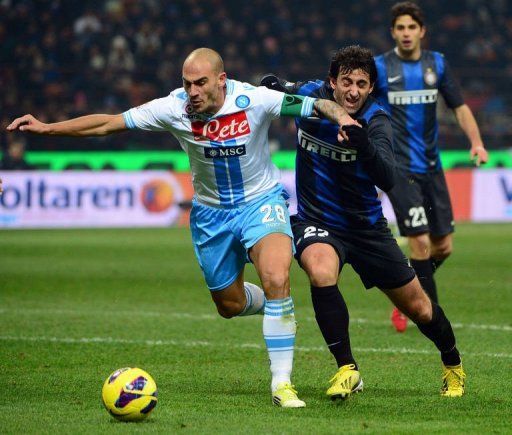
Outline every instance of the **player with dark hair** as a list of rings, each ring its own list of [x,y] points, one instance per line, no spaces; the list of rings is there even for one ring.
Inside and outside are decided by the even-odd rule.
[[[218,53],[208,48],[200,48],[189,54],[182,67],[183,87],[173,91],[168,95],[116,115],[95,114],[46,125],[29,114],[16,119],[6,129],[51,135],[100,136],[131,129],[169,132],[175,136],[189,157],[195,194],[190,221],[195,253],[219,314],[224,318],[263,314],[263,333],[270,361],[272,401],[278,406],[288,408],[304,407],[305,403],[299,399],[290,379],[292,368],[296,329],[293,302],[290,295],[289,270],[292,258],[292,234],[286,202],[286,193],[279,182],[279,172],[271,162],[268,144],[268,131],[271,121],[280,116],[306,117],[321,114],[339,125],[357,124],[346,111],[332,101],[302,96],[292,96],[226,78],[222,59]],[[244,268],[249,259],[253,262],[261,281],[263,289],[254,284],[244,282]],[[339,130],[339,139],[347,138],[346,132]]]
[[[429,299],[388,228],[375,186],[387,191],[393,186],[395,169],[392,147],[392,130],[389,116],[379,103],[369,95],[377,78],[375,63],[371,51],[354,45],[338,50],[332,59],[328,79],[293,83],[288,82],[273,75],[266,75],[261,82],[270,88],[310,97],[331,99],[345,108],[350,115],[358,120],[364,127],[351,126],[343,127],[348,132],[349,142],[337,143],[337,126],[324,119],[296,119],[297,135],[296,179],[298,206],[297,215],[291,217],[296,249],[296,258],[309,277],[312,301],[317,322],[328,347],[339,367],[326,394],[333,399],[343,398],[363,389],[363,382],[351,350],[349,335],[349,313],[337,283],[343,264],[350,263],[367,289],[376,286],[397,306],[415,322],[422,333],[434,343],[441,353],[445,374],[442,392],[443,396],[461,396],[464,391],[464,377],[452,327],[440,306]]]
[[[423,287],[433,301],[438,301],[434,272],[452,252],[452,235],[454,228],[452,208],[439,154],[436,110],[438,95],[442,95],[448,107],[452,109],[459,124],[471,143],[470,156],[478,164],[488,161],[488,155],[481,138],[477,124],[469,107],[464,103],[460,90],[442,53],[421,49],[421,42],[426,32],[424,15],[419,6],[411,2],[399,2],[391,8],[391,34],[396,43],[394,49],[376,57],[378,76],[373,93],[390,113],[394,137],[394,148],[397,165],[397,180],[395,186],[388,194],[395,212],[400,234],[407,237],[410,250],[410,260]],[[405,331],[407,319],[395,308],[392,314],[392,320],[398,332]]]

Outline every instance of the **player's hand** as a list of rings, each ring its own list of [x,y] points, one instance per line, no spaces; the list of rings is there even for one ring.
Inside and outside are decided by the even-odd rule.
[[[349,131],[346,129],[356,128],[360,129],[361,125],[358,121],[354,119],[347,113],[340,117],[339,123],[340,127],[338,133],[338,141],[341,142],[345,141],[350,142]]]
[[[3,191],[2,180],[0,177],[0,195],[2,195]]]
[[[356,123],[345,126],[342,126],[342,129],[346,134],[348,138],[348,144],[362,151],[368,148],[369,144],[368,131],[368,127],[367,122],[363,119],[358,119]]]
[[[28,114],[18,118],[13,121],[6,127],[7,131],[14,131],[16,130],[29,132],[39,134],[45,133],[47,128],[47,124],[41,122],[32,115]]]
[[[475,161],[475,163],[477,167],[481,164],[485,164],[488,160],[488,153],[486,149],[485,149],[483,145],[479,145],[475,146],[472,146],[470,152],[470,159]]]

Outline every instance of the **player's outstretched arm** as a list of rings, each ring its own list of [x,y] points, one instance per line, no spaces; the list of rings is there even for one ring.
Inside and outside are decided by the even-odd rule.
[[[469,139],[471,144],[470,155],[470,159],[475,160],[476,166],[486,163],[488,160],[488,153],[484,146],[477,123],[470,108],[465,104],[464,104],[454,109],[456,118],[461,128]]]
[[[117,132],[127,130],[122,114],[113,115],[103,114],[92,114],[60,122],[52,123],[43,123],[33,116],[28,114],[16,119],[7,126],[7,131],[13,131],[17,130],[36,134],[47,135],[72,136],[102,136]]]

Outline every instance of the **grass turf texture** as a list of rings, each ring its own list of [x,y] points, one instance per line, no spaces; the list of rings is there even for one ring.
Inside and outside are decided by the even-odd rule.
[[[0,372],[3,388],[0,403],[0,433],[119,433],[123,432],[252,433],[339,433],[343,432],[398,433],[510,433],[512,342],[512,280],[510,262],[512,255],[512,225],[459,225],[455,238],[455,253],[439,271],[437,278],[441,303],[453,323],[468,375],[467,394],[461,399],[440,398],[441,368],[437,350],[412,326],[403,334],[396,334],[389,323],[390,304],[378,290],[365,291],[351,268],[346,266],[340,282],[351,313],[352,344],[365,382],[365,391],[344,402],[330,402],[325,396],[328,380],[335,371],[335,363],[325,348],[314,319],[306,277],[294,263],[292,270],[292,288],[299,325],[293,380],[308,408],[295,410],[281,410],[271,406],[267,357],[261,334],[261,316],[228,320],[218,317],[193,254],[188,229],[134,230],[104,230],[0,231]],[[143,423],[124,423],[113,420],[102,407],[100,397],[102,383],[111,371],[124,366],[140,366],[154,377],[159,388],[159,403],[152,415]],[[252,266],[247,266],[246,279],[258,282]]]

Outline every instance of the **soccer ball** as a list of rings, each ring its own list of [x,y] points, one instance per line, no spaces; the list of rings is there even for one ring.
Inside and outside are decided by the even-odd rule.
[[[102,400],[105,407],[110,414],[115,418],[122,421],[137,421],[145,419],[155,407],[157,403],[157,387],[155,382],[149,374],[140,368],[128,368],[119,369],[112,373],[106,380],[102,389]]]

